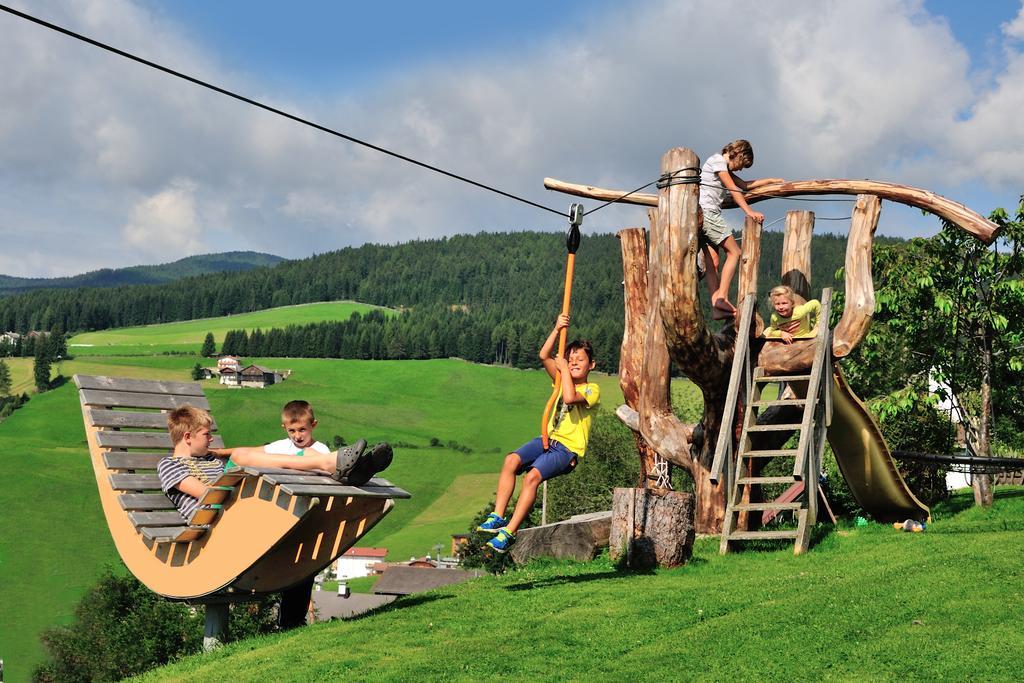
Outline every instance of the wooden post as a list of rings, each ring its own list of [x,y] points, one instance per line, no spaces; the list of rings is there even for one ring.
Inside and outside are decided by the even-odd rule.
[[[635,227],[621,230],[617,233],[622,254],[624,281],[624,304],[625,316],[623,338],[620,354],[619,381],[627,407],[638,414],[640,407],[640,396],[646,345],[648,304],[648,263],[647,242],[644,228]],[[654,475],[656,452],[641,435],[638,424],[633,433],[640,460],[640,486],[646,488]],[[662,340],[662,353],[667,360],[667,351]]]
[[[762,223],[746,217],[744,223],[742,249],[739,272],[738,290],[736,300],[738,305],[750,294],[757,295],[758,281],[758,270],[761,248]],[[759,313],[755,313],[755,320],[751,330],[751,336],[756,337],[762,334],[764,326],[763,320]],[[740,321],[738,315],[735,320],[735,328],[739,329]]]
[[[854,206],[845,259],[845,302],[842,317],[834,330],[833,355],[837,358],[845,357],[860,343],[870,327],[875,307],[875,299],[872,274],[872,254],[873,238],[879,219],[881,204],[879,198],[869,195],[859,195]]]
[[[810,285],[811,277],[811,242],[815,216],[812,211],[787,211],[782,258],[782,283],[791,287],[795,293],[805,300],[812,298]]]
[[[203,644],[203,650],[209,652],[222,646],[221,636],[228,622],[229,614],[229,604],[226,602],[219,602],[215,603],[207,603],[205,607],[205,624]]]

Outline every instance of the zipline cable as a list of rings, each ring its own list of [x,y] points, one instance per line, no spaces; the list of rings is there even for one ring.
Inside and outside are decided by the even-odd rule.
[[[348,141],[454,179],[552,213],[568,218],[568,213],[543,205],[483,183],[415,159],[319,124],[202,80],[146,59],[4,5],[0,3],[0,10],[28,21],[160,71],[248,104]]]

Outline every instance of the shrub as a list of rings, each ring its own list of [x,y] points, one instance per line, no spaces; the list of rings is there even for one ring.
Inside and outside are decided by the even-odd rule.
[[[51,659],[37,668],[32,678],[36,681],[102,681],[117,680],[138,674],[186,655],[198,652],[202,646],[205,617],[203,609],[167,600],[149,590],[130,574],[121,575],[108,568],[98,581],[81,599],[75,610],[75,620],[71,625],[51,628],[42,633],[41,639]],[[222,640],[227,642],[276,630],[277,596],[271,596],[255,602],[234,604]]]
[[[467,543],[460,547],[459,555],[460,563],[465,568],[482,568],[492,574],[501,574],[514,566],[510,553],[501,554],[484,549],[486,542],[492,538],[493,534],[475,531],[476,529],[494,509],[494,500],[487,506],[478,512],[473,519],[468,531],[469,538]],[[538,502],[522,525],[521,529],[535,526],[539,515],[539,495]],[[516,499],[509,502],[508,516],[514,510]]]

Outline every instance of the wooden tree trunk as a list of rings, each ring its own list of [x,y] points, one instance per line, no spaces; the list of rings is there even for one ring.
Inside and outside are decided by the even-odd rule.
[[[699,533],[719,533],[724,516],[724,485],[713,486],[708,476],[714,453],[714,440],[720,426],[735,338],[725,339],[713,336],[706,325],[697,295],[696,253],[698,246],[698,184],[673,184],[660,188],[657,217],[652,234],[651,278],[657,281],[657,297],[651,296],[652,309],[659,308],[669,352],[681,371],[701,388],[704,399],[704,415],[700,426],[702,435],[686,455],[694,482],[696,498],[695,524]],[[685,168],[699,168],[699,160],[692,150],[674,147],[663,156],[661,170],[664,175]]]
[[[812,298],[810,283],[811,261],[811,243],[815,217],[812,211],[788,211],[786,218],[781,271],[782,275],[781,280],[782,284],[790,286],[796,294],[806,300]]]
[[[845,260],[845,302],[842,317],[834,330],[833,343],[833,355],[837,358],[845,357],[861,342],[870,327],[875,307],[875,301],[872,272],[872,253],[873,239],[880,215],[881,201],[876,197],[869,195],[859,195],[854,207]]]
[[[752,219],[748,215],[745,219],[744,225],[741,258],[739,268],[739,276],[736,303],[738,307],[743,302],[748,294],[757,295],[758,281],[758,267],[761,249],[761,243],[762,223]],[[758,337],[763,333],[764,323],[759,313],[755,311],[755,318],[751,333],[751,337]],[[738,332],[740,321],[738,315],[734,322],[734,327]]]
[[[618,231],[623,262],[625,326],[620,354],[619,381],[626,405],[634,411],[639,411],[640,399],[640,389],[642,381],[648,305],[647,277],[648,261],[645,230],[637,227]],[[634,430],[633,434],[640,458],[641,472],[640,486],[646,488],[654,475],[656,452],[647,442],[639,431]]]
[[[694,522],[694,496],[688,493],[660,490],[616,488],[613,494],[613,504],[609,545],[611,559],[616,562],[624,560],[630,568],[674,567],[684,564],[690,559],[695,535]]]
[[[791,211],[787,213],[782,260],[782,283],[790,286],[797,295],[805,299],[811,298],[811,241],[814,224],[814,213],[807,211]],[[790,345],[777,342],[765,343],[758,357],[758,363],[768,375],[781,374],[791,374],[808,369],[814,360],[815,339],[794,340]]]

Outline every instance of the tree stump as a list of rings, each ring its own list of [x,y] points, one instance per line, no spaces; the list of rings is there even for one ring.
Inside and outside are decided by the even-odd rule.
[[[520,530],[517,534],[517,540],[511,551],[513,560],[519,565],[538,557],[548,557],[586,561],[593,559],[599,551],[608,545],[611,517],[611,512],[605,511],[578,515],[560,522]]]
[[[694,522],[694,510],[695,500],[693,494],[660,489],[644,489],[616,488],[614,492],[611,528],[609,544],[611,559],[616,562],[623,561],[631,568],[673,567],[686,564],[690,558],[695,535]]]

